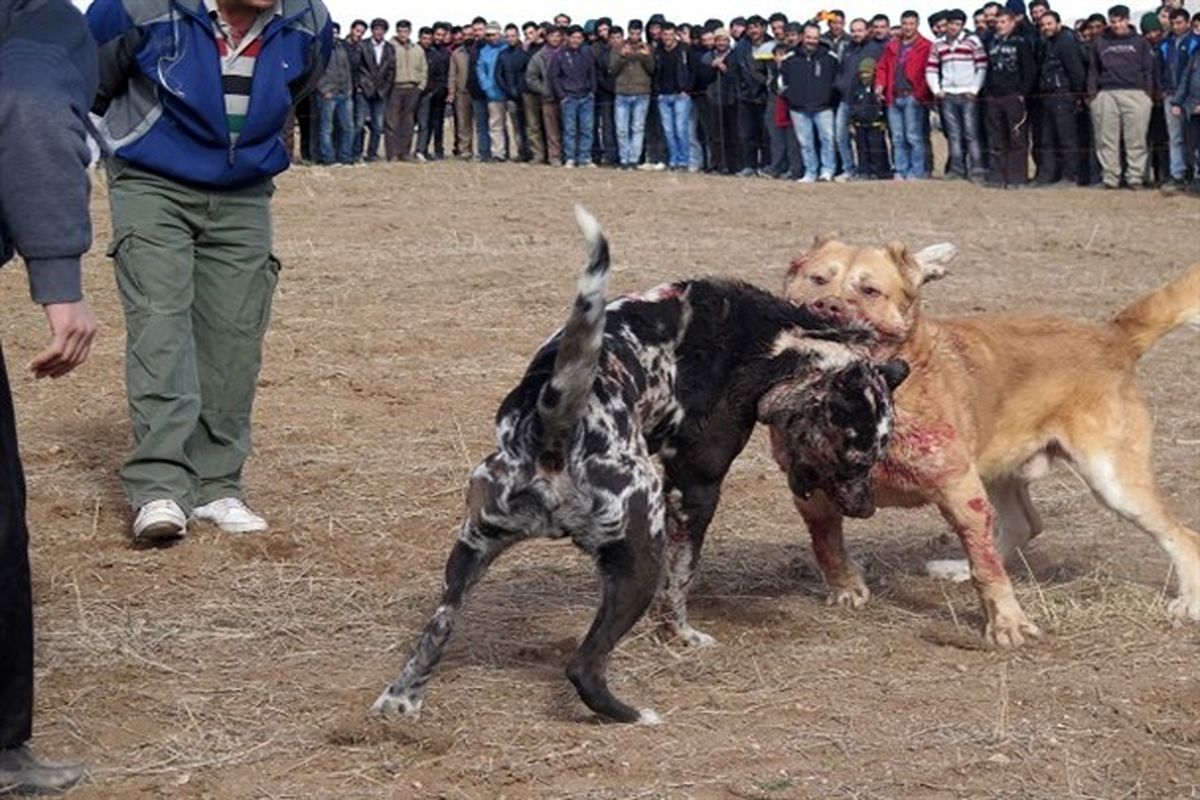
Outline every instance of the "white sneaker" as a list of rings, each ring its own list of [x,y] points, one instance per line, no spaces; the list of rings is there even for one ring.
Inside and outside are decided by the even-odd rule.
[[[181,537],[186,533],[187,519],[179,505],[172,499],[161,499],[147,502],[139,508],[132,529],[134,540],[154,542]]]
[[[575,168],[576,164],[573,160],[567,160],[564,165],[564,167],[569,169],[574,168]]]
[[[221,530],[228,533],[251,533],[267,531],[268,527],[266,520],[251,511],[240,498],[229,497],[216,500],[193,509],[192,518],[213,523]]]

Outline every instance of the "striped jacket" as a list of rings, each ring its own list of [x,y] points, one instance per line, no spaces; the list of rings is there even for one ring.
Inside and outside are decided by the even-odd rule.
[[[249,88],[250,99],[239,132],[231,131],[220,64],[218,37],[204,0],[95,0],[85,15],[99,50],[100,83],[93,111],[104,116],[99,128],[106,152],[147,171],[187,183],[219,189],[251,185],[285,170],[290,162],[280,135],[291,104],[313,88],[321,75],[333,44],[330,16],[321,0],[278,0],[277,13],[263,29]]]
[[[926,81],[934,95],[941,93],[953,95],[979,93],[984,83],[988,66],[987,54],[980,40],[974,34],[963,34],[957,41],[951,42],[944,36],[934,40],[926,65]]]

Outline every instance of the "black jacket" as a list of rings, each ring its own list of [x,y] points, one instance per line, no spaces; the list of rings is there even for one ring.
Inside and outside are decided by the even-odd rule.
[[[444,47],[440,45],[435,45],[426,50],[427,68],[427,81],[425,89],[425,94],[431,94],[441,91],[447,91],[448,87],[450,60],[450,52]]]
[[[385,40],[383,44],[382,59],[376,60],[373,40],[368,38],[360,41],[360,66],[356,76],[355,85],[359,92],[368,98],[388,98],[395,80],[396,64],[395,48],[392,43]]]
[[[838,92],[843,98],[847,98],[854,94],[859,83],[858,76],[858,69],[861,62],[867,58],[872,58],[877,64],[884,52],[885,44],[873,38],[869,38],[860,43],[851,42],[847,45],[839,62],[835,86]]]
[[[520,101],[523,94],[529,91],[525,78],[525,74],[531,54],[526,51],[521,45],[510,47],[501,52],[498,62],[496,76],[497,81],[507,100]]]
[[[615,77],[611,70],[610,64],[612,49],[607,42],[597,42],[591,45],[595,62],[596,78],[596,101],[601,102],[613,102],[615,98]]]
[[[1043,93],[1061,93],[1082,94],[1086,87],[1086,74],[1082,52],[1077,38],[1073,31],[1063,27],[1055,37],[1044,40],[1044,46],[1038,79],[1038,90]]]
[[[801,46],[792,51],[780,66],[776,89],[786,100],[791,111],[815,112],[830,109],[833,104],[838,63],[827,47],[820,45],[814,51],[808,52]]]
[[[671,52],[659,46],[655,52],[655,71],[652,78],[655,95],[671,95],[690,92],[693,84],[693,75],[692,54],[690,48],[679,43]]]
[[[82,299],[80,257],[91,245],[87,167],[91,157],[86,144],[85,117],[98,85],[97,49],[80,13],[65,0],[0,0],[0,147],[0,266],[19,251],[26,262],[32,299],[41,304],[72,302]]]
[[[1037,65],[1032,47],[1027,38],[1014,34],[1006,38],[998,35],[993,38],[987,47],[989,66],[983,89],[985,96],[998,97],[1016,95],[1027,95],[1034,89],[1037,77]]]
[[[703,91],[708,102],[717,106],[730,106],[736,104],[738,88],[734,49],[731,46],[722,59],[727,69],[723,72],[712,66],[719,56],[715,48],[696,54],[695,64],[698,78],[697,91]]]
[[[737,92],[739,101],[766,104],[768,96],[769,66],[772,62],[755,60],[754,55],[755,46],[744,36],[734,48],[734,60],[736,67]],[[768,36],[763,43],[773,41]]]

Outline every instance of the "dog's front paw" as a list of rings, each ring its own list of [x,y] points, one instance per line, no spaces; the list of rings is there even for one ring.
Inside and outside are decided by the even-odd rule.
[[[826,605],[831,606],[836,606],[854,609],[859,609],[867,603],[870,597],[870,591],[860,576],[856,576],[852,579],[848,580],[842,585],[831,587],[826,599]]]
[[[967,560],[933,560],[926,562],[926,573],[932,578],[960,583],[970,580],[971,576],[969,564]]]
[[[688,625],[686,625],[675,629],[675,634],[687,645],[691,647],[701,648],[713,646],[717,644],[717,640],[712,636],[696,629]]]
[[[654,726],[664,724],[662,719],[653,709],[640,709],[637,724],[650,726]]]
[[[1020,647],[1026,642],[1026,638],[1035,639],[1042,637],[1042,631],[1020,611],[1012,614],[996,617],[988,621],[985,630],[985,639],[996,647],[1006,649]]]
[[[1168,605],[1168,614],[1175,623],[1200,622],[1200,598],[1191,598],[1179,597],[1170,601]]]
[[[371,709],[373,713],[384,716],[417,716],[422,708],[423,698],[404,692],[395,695],[389,686],[376,700]]]

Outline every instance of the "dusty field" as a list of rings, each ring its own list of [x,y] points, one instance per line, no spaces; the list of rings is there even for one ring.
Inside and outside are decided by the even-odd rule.
[[[658,729],[597,724],[575,697],[562,671],[595,606],[591,565],[567,544],[532,543],[509,552],[475,594],[419,721],[381,724],[365,715],[434,605],[468,467],[490,448],[492,411],[540,342],[563,318],[583,256],[569,204],[586,201],[608,226],[618,267],[617,292],[701,272],[734,275],[774,288],[795,249],[829,228],[861,242],[901,237],[916,245],[950,239],[962,248],[952,276],[930,290],[936,312],[1035,311],[1101,318],[1200,256],[1200,202],[1147,193],[1080,191],[983,192],[960,184],[811,186],[682,176],[445,164],[333,170],[299,168],[278,181],[276,247],[285,264],[256,412],[256,451],[247,476],[252,502],[273,521],[270,535],[237,539],[203,526],[170,550],[131,550],[117,470],[129,438],[123,392],[121,315],[105,253],[109,231],[103,186],[95,190],[96,242],[86,280],[104,335],[84,371],[56,385],[15,377],[29,483],[39,641],[38,747],[88,760],[95,780],[74,798],[703,798],[1200,797],[1200,627],[1171,628],[1164,619],[1167,560],[1150,540],[1097,505],[1077,478],[1062,470],[1038,485],[1036,497],[1049,526],[1017,581],[1018,598],[1049,636],[1016,654],[986,651],[976,633],[981,618],[970,587],[938,584],[920,573],[925,558],[957,554],[935,513],[885,511],[849,529],[876,598],[860,613],[827,609],[805,535],[759,433],[730,475],[693,602],[694,620],[722,643],[699,653],[657,639],[644,621],[618,652],[610,675],[620,694],[665,716]],[[1144,359],[1139,373],[1156,414],[1157,473],[1170,506],[1189,527],[1200,527],[1200,336],[1175,334]],[[44,325],[17,269],[0,271],[0,335],[14,372],[42,343]]]

